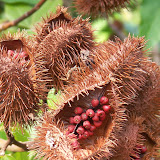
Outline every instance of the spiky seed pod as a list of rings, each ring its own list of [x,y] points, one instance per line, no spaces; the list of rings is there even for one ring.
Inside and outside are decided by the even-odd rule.
[[[128,120],[127,125],[123,128],[124,130],[121,134],[121,136],[118,141],[118,144],[116,148],[115,153],[112,158],[114,160],[120,160],[124,159],[128,160],[132,160],[140,158],[144,160],[146,157],[150,158],[154,156],[156,152],[155,151],[157,144],[152,142],[152,141],[145,136],[145,131],[144,118],[140,117],[137,117],[132,115]],[[141,146],[143,146],[147,149],[146,150],[143,154],[141,151]]]
[[[135,102],[128,108],[129,111],[145,118],[144,123],[146,127],[146,133],[150,138],[151,139],[157,143],[158,143],[159,139],[159,133],[160,131],[158,126],[160,126],[160,120],[156,117],[159,116],[160,116],[160,111],[159,113],[160,107],[160,70],[159,66],[152,62],[147,61],[145,62],[140,64],[145,72],[147,72],[148,76],[148,78],[146,82],[144,87],[143,87],[142,91],[139,92],[139,96],[137,97]]]
[[[31,52],[31,43],[28,36],[27,37],[27,33],[24,31],[20,32],[19,30],[14,34],[9,33],[7,34],[3,34],[0,39],[0,48],[4,50],[9,50],[16,51],[16,53],[20,53],[25,52],[28,56],[24,59],[29,62],[28,67],[30,67],[33,63],[33,56]]]
[[[86,0],[88,1],[84,0],[75,0],[75,7],[76,7],[78,12],[82,14],[86,14],[96,16],[105,14],[107,15],[113,13],[115,11],[119,11],[120,8],[122,8],[126,7],[127,3],[131,2],[128,0]]]
[[[35,36],[37,42],[35,46],[42,42],[45,37],[52,31],[57,28],[61,27],[61,23],[59,22],[63,22],[62,21],[67,23],[71,21],[72,19],[72,18],[68,12],[67,14],[67,8],[62,7],[58,6],[55,14],[51,12],[49,16],[46,17],[48,18],[43,18],[42,22],[38,23],[38,25],[36,25],[35,29],[37,34],[36,37]]]
[[[73,149],[71,146],[71,145],[75,140],[75,138],[67,135],[65,134],[66,130],[64,128],[63,123],[54,122],[53,119],[54,118],[52,114],[50,113],[45,113],[43,117],[40,119],[39,124],[40,122],[39,126],[36,126],[36,130],[37,136],[34,140],[34,142],[29,144],[28,148],[36,150],[37,154],[36,158],[41,158],[42,156],[44,160],[49,160],[53,159],[57,160],[62,159],[70,160],[74,159],[73,154]]]
[[[79,66],[85,64],[85,66],[89,66],[93,62],[90,58],[90,54],[94,48],[95,44],[95,42],[93,42],[93,37],[90,22],[89,24],[88,20],[84,20],[79,17],[75,19],[67,18],[68,16],[67,12],[66,14],[66,9],[63,8],[59,9],[58,7],[57,13],[49,18],[49,20],[44,20],[46,25],[50,25],[53,27],[49,28],[48,27],[46,32],[46,27],[42,27],[42,31],[45,30],[45,36],[40,36],[42,35],[41,31],[40,34],[36,38],[43,37],[39,41],[38,46],[35,51],[35,61],[36,65],[40,66],[44,66],[49,69],[50,76],[52,77],[53,81],[53,85],[56,87],[63,88],[64,81],[67,82],[70,77],[70,71],[79,69]]]
[[[19,123],[21,127],[22,126],[27,125],[32,123],[32,119],[34,115],[37,115],[38,111],[41,107],[38,104],[40,99],[43,99],[44,94],[45,90],[40,85],[38,79],[35,74],[35,68],[33,62],[33,57],[31,53],[31,49],[27,38],[23,32],[18,32],[14,35],[9,34],[3,35],[0,41],[0,48],[1,46],[0,55],[0,118],[4,125],[8,126]]]

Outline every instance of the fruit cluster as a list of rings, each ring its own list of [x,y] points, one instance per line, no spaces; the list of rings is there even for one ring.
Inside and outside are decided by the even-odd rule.
[[[136,160],[140,160],[147,151],[147,147],[142,145],[138,145],[137,147],[136,145],[135,152],[131,157]]]
[[[8,50],[7,55],[8,53],[8,57],[15,59],[20,59],[19,63],[21,64],[19,65],[24,65],[28,59],[29,57],[29,56],[25,51],[19,52],[14,51],[12,50]]]
[[[102,98],[98,98],[101,100],[95,99],[94,98],[91,102],[91,106],[86,110],[84,110],[80,107],[76,107],[74,111],[75,115],[74,117],[70,117],[69,120],[70,125],[68,127],[67,134],[73,136],[75,135],[79,140],[82,139],[87,139],[88,137],[93,135],[93,132],[94,130],[102,125],[102,123],[106,117],[106,113],[107,115],[109,113],[111,109],[110,105],[108,105],[109,99],[105,96],[100,97]],[[74,149],[78,149],[79,148],[79,144],[78,141],[75,141],[72,145]]]

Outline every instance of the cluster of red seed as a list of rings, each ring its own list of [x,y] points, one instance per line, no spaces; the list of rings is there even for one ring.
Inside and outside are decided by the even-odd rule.
[[[106,114],[110,112],[111,107],[108,104],[109,101],[107,97],[103,96],[99,99],[101,100],[95,99],[94,98],[91,102],[91,104],[92,104],[90,108],[84,111],[81,107],[76,107],[74,111],[75,115],[74,117],[70,117],[69,121],[71,125],[68,126],[68,129],[67,134],[71,135],[75,137],[80,140],[81,139],[85,139],[93,135],[93,132],[96,128],[101,126],[103,121],[106,117]],[[79,142],[76,140],[72,145],[74,149],[78,149],[79,147]]]
[[[24,65],[28,59],[29,57],[29,55],[25,52],[24,51],[20,52],[15,51],[11,50],[10,51],[9,49],[7,53],[10,58],[16,59],[20,58],[21,59],[19,63],[21,64],[19,65]]]
[[[146,152],[147,150],[146,146],[140,145],[138,145],[137,147],[136,145],[135,152],[131,157],[136,160],[140,160]]]

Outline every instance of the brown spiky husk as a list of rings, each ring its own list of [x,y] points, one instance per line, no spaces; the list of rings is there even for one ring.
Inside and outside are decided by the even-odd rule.
[[[69,160],[73,159],[73,150],[71,146],[71,144],[74,140],[74,138],[69,138],[67,135],[66,137],[64,125],[60,122],[54,122],[54,118],[53,114],[49,113],[45,113],[43,117],[40,119],[39,124],[40,122],[39,126],[36,126],[36,129],[37,137],[35,138],[33,143],[30,143],[28,147],[31,149],[35,149],[38,154],[37,154],[36,158],[38,158],[38,159],[42,157],[46,160],[49,159],[49,160],[54,159],[56,160],[63,159],[61,160],[65,159]]]
[[[84,0],[75,0],[75,6],[78,12],[82,14],[85,14],[94,16],[98,17],[96,16],[102,15],[104,14],[108,16],[108,15],[113,13],[113,12],[121,10],[119,9],[121,8],[125,8],[130,1],[131,0],[86,0],[88,1]]]
[[[44,20],[45,23],[42,26],[42,32],[35,37],[39,39],[37,44],[38,44],[35,51],[35,61],[36,65],[45,67],[50,70],[49,71],[50,77],[53,81],[52,85],[57,88],[63,88],[64,83],[67,83],[70,71],[73,67],[77,68],[83,61],[87,67],[92,61],[90,58],[90,51],[94,50],[95,42],[93,42],[93,37],[90,22],[89,24],[88,20],[83,20],[83,19],[79,17],[75,19],[71,19],[66,12],[66,8],[58,8],[56,14],[49,17],[51,18]],[[50,27],[46,29],[45,25],[50,25]],[[44,36],[41,35],[43,34]]]
[[[103,95],[109,97],[112,110],[107,119],[104,121],[102,126],[95,131],[93,136],[83,141],[79,141],[81,145],[81,149],[73,152],[74,157],[78,159],[84,158],[85,159],[100,159],[104,157],[108,158],[116,154],[114,151],[118,149],[121,137],[124,134],[128,134],[128,130],[131,128],[127,128],[127,124],[131,122],[131,127],[135,125],[136,129],[136,122],[138,125],[141,121],[132,118],[129,122],[127,122],[130,118],[131,107],[137,100],[142,95],[140,94],[144,89],[146,84],[151,76],[151,74],[148,74],[148,69],[144,69],[141,64],[150,63],[143,55],[145,52],[144,48],[145,44],[144,38],[128,37],[122,42],[118,39],[116,39],[116,42],[109,41],[101,45],[98,45],[92,53],[91,51],[91,57],[94,62],[90,67],[86,67],[82,62],[79,69],[72,70],[68,83],[66,87],[65,85],[57,104],[60,108],[54,113],[55,122],[59,120],[63,123],[65,129],[69,124],[69,117],[74,116],[74,108],[79,105],[85,110],[90,107],[92,98],[97,98]],[[135,140],[139,134],[141,127],[140,126],[137,133],[131,132],[129,136],[133,137],[135,133],[136,135]],[[146,131],[145,121],[145,117],[142,117],[143,121],[144,130]],[[82,67],[85,67],[85,72],[82,72]],[[158,72],[155,70],[151,67],[152,72]],[[158,145],[158,142],[155,143]],[[127,132],[123,131],[127,130]]]
[[[26,126],[32,124],[33,117],[38,114],[38,112],[41,108],[38,104],[40,99],[44,99],[45,88],[39,84],[39,81],[35,73],[35,67],[33,61],[33,55],[32,55],[28,37],[26,36],[25,32],[18,31],[17,33],[13,35],[9,33],[5,35],[3,35],[0,41],[1,52],[0,53],[0,109],[0,118],[2,123],[3,121],[5,126],[10,126],[20,124],[20,126]],[[8,56],[8,50],[11,50],[17,53],[26,52],[28,56],[23,65],[21,63],[24,58],[19,57],[15,58],[11,56]]]

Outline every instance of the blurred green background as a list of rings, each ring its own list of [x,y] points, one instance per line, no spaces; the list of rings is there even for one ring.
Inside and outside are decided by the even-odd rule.
[[[115,13],[111,16],[109,16],[109,21],[105,18],[99,17],[94,19],[90,17],[90,21],[93,27],[95,39],[97,42],[101,42],[105,41],[109,39],[114,40],[114,36],[118,36],[114,30],[112,26],[116,27],[119,34],[126,37],[129,33],[135,36],[145,36],[145,39],[148,40],[146,48],[149,48],[149,55],[152,59],[154,61],[160,65],[160,8],[159,10],[160,4],[160,0],[135,0],[137,1],[132,0],[132,4],[128,5],[128,9],[121,9],[120,13]],[[43,6],[36,12],[28,18],[19,23],[17,26],[12,27],[0,32],[0,37],[4,33],[10,32],[15,33],[18,29],[22,30],[24,29],[30,34],[34,34],[34,26],[37,22],[41,21],[41,16],[46,17],[50,11],[55,12],[57,5],[63,5],[69,7],[69,10],[72,16],[74,17],[78,16],[78,14],[73,6],[73,2],[70,0],[46,0]],[[26,12],[30,10],[39,0],[0,0],[0,25],[5,22],[14,20],[18,18]],[[0,160],[29,160],[34,159],[32,152],[15,153],[11,152],[7,152],[5,156],[1,157],[0,156]],[[15,135],[16,140],[23,141],[27,141],[30,137],[34,132],[32,128],[25,130],[24,135],[17,127],[13,131],[14,137]],[[7,139],[3,130],[3,126],[1,123],[0,128],[0,138]],[[55,99],[53,94],[48,97]]]

